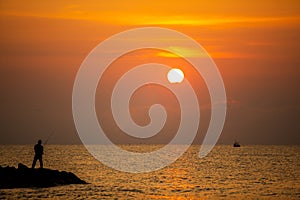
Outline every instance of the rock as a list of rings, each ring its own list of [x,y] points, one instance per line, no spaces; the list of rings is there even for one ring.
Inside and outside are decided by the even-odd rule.
[[[27,170],[29,168],[27,166],[21,163],[18,164],[18,169],[23,170]]]
[[[61,171],[43,168],[44,169],[32,169],[19,162],[17,170],[15,167],[0,167],[0,189],[9,188],[17,188],[46,187],[50,187],[63,185],[74,184],[88,184],[79,178],[74,174],[70,172]]]

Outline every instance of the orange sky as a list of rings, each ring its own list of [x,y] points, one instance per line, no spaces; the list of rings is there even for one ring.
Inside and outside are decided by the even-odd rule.
[[[53,130],[58,134],[52,143],[75,143],[79,141],[74,129],[71,108],[71,98],[73,82],[77,71],[82,61],[97,44],[111,35],[130,28],[149,26],[157,26],[171,28],[188,35],[199,42],[215,60],[223,77],[229,102],[228,115],[224,130],[220,139],[220,143],[231,143],[235,138],[245,143],[294,143],[299,140],[299,125],[298,121],[300,109],[299,87],[300,17],[300,4],[297,0],[259,1],[199,1],[195,0],[186,2],[178,1],[163,1],[151,2],[143,0],[134,1],[22,1],[0,1],[0,68],[1,92],[0,107],[2,111],[0,116],[2,129],[0,139],[4,143],[31,143],[42,133],[44,138]]]

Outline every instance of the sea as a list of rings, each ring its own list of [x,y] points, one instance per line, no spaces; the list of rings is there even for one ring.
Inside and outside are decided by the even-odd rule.
[[[153,172],[143,173],[130,173],[117,171],[104,165],[89,154],[83,145],[45,145],[44,167],[54,169],[73,172],[80,178],[89,183],[85,185],[72,185],[44,188],[0,189],[0,199],[284,199],[300,199],[300,146],[270,145],[248,145],[235,148],[230,145],[217,145],[205,158],[199,158],[200,145],[192,145],[178,160],[166,167]],[[0,145],[0,166],[16,166],[21,163],[31,166],[33,156],[33,145]],[[122,145],[121,147],[128,150],[145,152],[154,149],[161,148],[162,145],[144,145]]]

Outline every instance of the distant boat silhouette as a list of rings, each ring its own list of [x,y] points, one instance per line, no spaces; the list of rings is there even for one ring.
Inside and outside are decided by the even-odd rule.
[[[240,147],[241,145],[240,146],[239,142],[235,141],[233,145],[233,147]]]

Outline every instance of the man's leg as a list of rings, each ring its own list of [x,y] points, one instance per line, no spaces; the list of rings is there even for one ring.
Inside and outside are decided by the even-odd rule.
[[[43,168],[43,164],[42,155],[39,159],[40,164],[40,168]]]
[[[32,168],[34,168],[36,164],[37,158],[35,155],[32,165]]]

